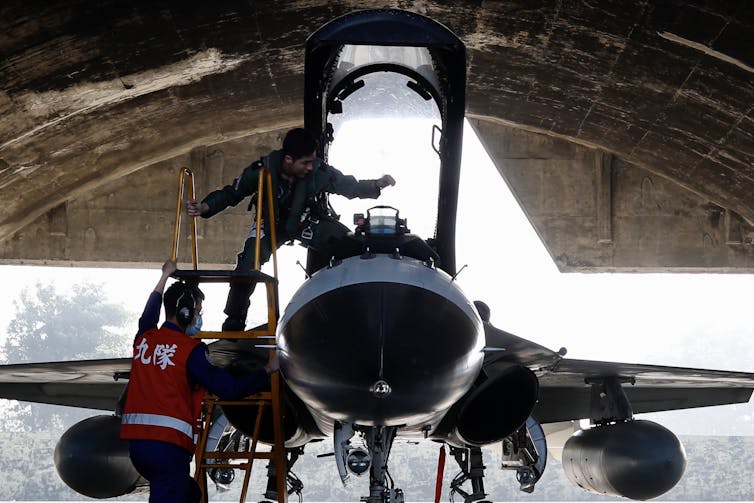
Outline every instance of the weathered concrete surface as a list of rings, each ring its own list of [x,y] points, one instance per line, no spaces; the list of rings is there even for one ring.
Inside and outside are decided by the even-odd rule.
[[[192,170],[197,196],[201,198],[208,191],[229,184],[250,161],[280,146],[285,130],[230,141],[207,147],[198,147],[187,153],[162,161],[118,179],[103,184],[79,197],[65,201],[0,243],[0,262],[11,263],[136,267],[159,266],[171,252],[177,200],[179,173],[184,166]],[[224,268],[234,262],[252,222],[247,210],[248,200],[207,220],[197,217],[197,244],[201,268]],[[177,258],[183,264],[191,263],[191,237],[190,220],[182,211]],[[185,178],[184,197],[188,197],[189,180]]]
[[[472,124],[530,221],[541,237],[557,266],[564,271],[598,271],[645,272],[669,270],[690,272],[703,270],[723,272],[754,271],[754,231],[733,210],[710,203],[708,199],[662,177],[598,150],[591,149],[557,138],[472,120]]]
[[[306,36],[331,18],[357,8],[390,6],[414,10],[444,23],[467,43],[469,65],[467,115],[477,121],[475,126],[561,270],[751,270],[754,211],[754,119],[754,10],[744,2],[717,2],[695,6],[679,2],[400,2],[311,1],[280,2],[176,4],[106,2],[4,2],[0,9],[0,171],[0,259],[8,264],[40,259],[47,262],[128,264],[161,261],[149,253],[135,255],[126,245],[138,244],[163,256],[171,241],[156,235],[172,227],[175,191],[160,170],[218,149],[225,153],[229,140],[240,139],[250,156],[199,172],[198,177],[233,179],[222,170],[235,170],[269,146],[269,135],[299,123],[302,116],[303,46]],[[234,236],[231,244],[219,244],[212,261],[228,263],[238,244]],[[511,144],[522,158],[520,163],[511,162]],[[136,198],[124,196],[137,186]]]

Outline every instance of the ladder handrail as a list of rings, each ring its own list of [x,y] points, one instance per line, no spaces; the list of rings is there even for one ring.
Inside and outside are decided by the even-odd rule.
[[[179,170],[178,186],[178,190],[172,247],[171,260],[177,261],[177,252],[179,241],[179,236],[183,202],[184,184],[184,179],[187,175],[190,181],[189,188],[189,199],[195,200],[195,189],[193,173],[190,169],[183,167]],[[196,217],[191,216],[192,259],[193,269],[197,271],[198,265],[198,252],[196,222]]]
[[[266,194],[267,211],[272,223],[269,225],[273,260],[273,277],[277,280],[277,242],[271,172],[268,168],[261,166],[258,181],[258,195]],[[193,171],[186,167],[182,167],[179,171],[178,186],[172,248],[171,260],[176,261],[178,248],[183,202],[183,197],[186,175],[189,180],[189,200],[195,200],[195,188]],[[261,251],[262,209],[261,201],[255,217],[256,223],[254,271],[261,271],[260,257]],[[193,269],[198,271],[198,251],[196,217],[190,215],[191,223],[192,259]],[[265,182],[267,190],[264,192]]]
[[[269,228],[272,248],[274,275],[273,273],[273,277],[277,278],[277,255],[276,257],[277,242],[274,207],[274,201],[272,191],[272,183],[271,172],[264,166],[260,168],[260,175],[258,179],[258,206],[261,208],[262,204],[259,199],[265,192],[263,191],[265,181],[267,184],[267,209],[268,215],[271,215]],[[261,216],[262,212],[258,210],[256,213],[256,231],[255,254],[255,270],[260,271],[261,236],[261,225],[262,221]]]

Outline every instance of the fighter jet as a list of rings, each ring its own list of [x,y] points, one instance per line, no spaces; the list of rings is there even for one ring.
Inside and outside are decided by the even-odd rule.
[[[496,328],[489,321],[489,309],[483,301],[469,299],[456,281],[455,228],[464,113],[466,64],[464,43],[447,28],[421,15],[395,10],[358,11],[332,20],[307,39],[305,58],[305,126],[322,140],[319,155],[326,160],[333,137],[332,119],[370,86],[373,75],[395,74],[412,93],[436,104],[441,123],[434,131],[434,147],[440,162],[435,232],[431,237],[412,234],[398,208],[375,207],[356,217],[354,231],[327,253],[309,250],[306,279],[281,313],[276,336],[282,376],[286,384],[285,442],[291,468],[300,449],[315,440],[330,439],[341,480],[369,472],[366,502],[403,503],[403,491],[395,486],[389,472],[391,447],[396,438],[427,438],[447,446],[460,471],[449,487],[468,503],[485,499],[483,446],[502,444],[504,466],[511,469],[521,490],[531,492],[545,470],[548,448],[563,431],[572,432],[574,422],[588,418],[591,426],[575,431],[562,446],[562,462],[568,478],[586,491],[643,500],[665,493],[681,479],[686,463],[683,447],[675,434],[655,422],[633,418],[639,413],[748,402],[754,389],[754,374],[637,364],[576,360]],[[0,366],[0,397],[5,398],[105,410],[117,413],[87,419],[64,434],[56,450],[56,463],[62,478],[76,491],[91,497],[111,497],[131,492],[144,483],[129,463],[127,449],[118,438],[117,404],[127,381],[131,358]],[[212,359],[219,365],[230,366],[259,358],[246,342],[223,340],[210,345]],[[249,410],[227,406],[222,419],[245,435]]]

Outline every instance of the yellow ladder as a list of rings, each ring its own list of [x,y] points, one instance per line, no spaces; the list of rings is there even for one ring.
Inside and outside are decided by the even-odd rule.
[[[238,400],[221,400],[209,393],[203,400],[203,417],[195,457],[196,470],[195,477],[202,491],[202,503],[207,503],[207,471],[216,468],[245,470],[240,502],[245,501],[253,465],[254,459],[267,459],[275,462],[278,502],[287,503],[287,489],[286,485],[287,463],[284,444],[283,415],[283,391],[279,372],[274,372],[270,377],[272,390]],[[276,246],[272,246],[274,277],[260,272],[260,241],[262,221],[262,197],[266,198],[270,236],[273,244],[277,242],[276,237],[271,173],[265,168],[261,168],[257,192],[259,199],[256,220],[255,271],[245,272],[222,270],[199,270],[195,217],[191,217],[191,230],[193,270],[179,270],[172,276],[191,283],[214,282],[239,283],[264,283],[266,287],[268,320],[265,328],[238,332],[212,331],[202,331],[194,337],[203,339],[255,339],[264,341],[270,352],[269,356],[273,357],[276,351],[275,336],[279,313]],[[224,405],[256,407],[257,411],[249,450],[237,451],[207,451],[208,436],[216,407]],[[176,261],[178,246],[185,179],[189,179],[189,199],[195,199],[193,174],[187,167],[180,170],[174,231],[172,259]],[[258,452],[257,448],[263,414],[269,406],[272,412],[274,443],[269,451]]]

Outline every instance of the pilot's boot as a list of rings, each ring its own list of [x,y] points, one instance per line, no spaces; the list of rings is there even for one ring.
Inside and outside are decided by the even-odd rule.
[[[244,331],[245,325],[248,310],[250,303],[250,297],[255,289],[256,283],[231,283],[226,305],[224,311],[227,317],[222,326],[222,331]],[[243,251],[237,255],[236,271],[251,272],[254,268],[256,239],[253,237],[248,237],[245,242]],[[264,236],[261,241],[260,256],[260,264],[264,264],[270,258],[272,251],[269,236]]]
[[[245,323],[250,302],[250,297],[254,290],[256,284],[231,284],[224,312],[228,316],[222,326],[222,331],[243,331],[245,328]]]

